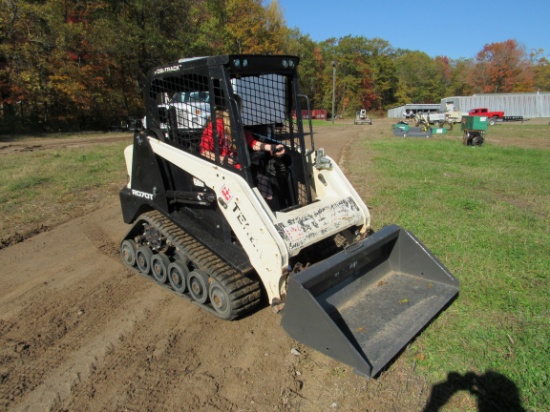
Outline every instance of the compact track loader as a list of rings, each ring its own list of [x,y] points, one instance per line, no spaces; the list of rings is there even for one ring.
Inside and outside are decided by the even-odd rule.
[[[227,55],[184,59],[150,70],[146,88],[146,130],[135,134],[133,144],[124,150],[129,180],[120,193],[123,218],[131,227],[119,246],[122,260],[130,268],[224,319],[235,319],[268,304],[282,314],[281,325],[291,337],[353,367],[356,373],[369,377],[375,375],[427,324],[458,294],[458,281],[411,233],[397,226],[388,226],[371,235],[369,210],[336,163],[320,149],[315,148],[311,124],[305,131],[301,116],[302,107],[309,109],[308,98],[299,94],[297,76],[298,57],[292,56]]]
[[[364,108],[356,112],[356,117],[354,121],[354,124],[359,125],[367,124],[372,125],[372,119],[368,116],[366,111]]]

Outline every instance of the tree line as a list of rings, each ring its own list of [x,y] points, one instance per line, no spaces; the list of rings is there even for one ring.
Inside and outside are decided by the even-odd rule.
[[[337,114],[350,114],[361,108],[376,112],[405,103],[434,103],[446,96],[480,93],[550,91],[550,64],[544,50],[525,51],[514,39],[485,45],[475,57],[453,60],[443,56],[432,58],[422,51],[397,49],[384,39],[349,36],[316,42],[297,28],[288,28],[277,0],[0,0],[0,132],[92,130],[104,129],[128,117],[141,117],[144,112],[142,92],[147,72],[151,67],[184,57],[239,53],[273,54],[280,53],[298,55],[301,59],[299,71],[302,92],[310,97],[313,108],[332,110],[333,70],[336,74],[335,100]]]

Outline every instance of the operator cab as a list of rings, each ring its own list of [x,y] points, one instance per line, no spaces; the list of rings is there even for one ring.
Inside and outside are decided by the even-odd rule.
[[[235,154],[233,161],[239,165],[238,169],[220,160],[223,149],[217,128],[213,127],[215,156],[208,160],[242,175],[251,187],[259,187],[258,172],[267,174],[276,199],[268,204],[273,211],[297,207],[311,203],[312,199],[309,180],[305,172],[305,157],[306,153],[300,107],[296,92],[298,57],[277,56],[239,55],[186,59],[152,70],[149,76],[147,95],[147,124],[151,134],[194,155],[201,156],[201,139],[205,129],[211,121],[214,125],[223,112],[230,126],[226,127],[231,149]],[[251,132],[254,138],[264,143],[285,145],[285,155],[279,159],[264,152],[253,152],[246,146],[245,129]],[[172,178],[175,191],[181,184],[188,186],[189,178]],[[236,103],[239,97],[241,101],[241,107]],[[178,175],[179,171],[173,170],[172,174]]]

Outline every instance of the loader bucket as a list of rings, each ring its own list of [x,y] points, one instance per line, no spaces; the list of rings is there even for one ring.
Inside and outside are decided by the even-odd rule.
[[[384,228],[362,241],[321,262],[315,264],[289,279],[286,302],[281,323],[286,332],[294,339],[354,368],[355,373],[372,378],[426,325],[458,294],[459,282],[428,250],[413,234],[395,225]]]

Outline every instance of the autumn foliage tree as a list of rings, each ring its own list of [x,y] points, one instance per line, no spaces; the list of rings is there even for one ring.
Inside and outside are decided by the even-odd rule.
[[[226,5],[227,9],[227,19],[221,28],[227,37],[228,52],[235,53],[268,54],[272,54],[281,53],[283,41],[282,32],[284,21],[277,2],[272,2],[267,8],[263,6],[263,0],[227,0]]]
[[[399,80],[396,93],[399,99],[398,104],[417,103],[431,103],[438,102],[443,96],[445,89],[445,82],[444,73],[441,69],[440,64],[423,52],[415,51],[404,51],[401,56],[397,59],[397,68]]]
[[[542,49],[528,55],[514,40],[485,45],[475,58],[452,60],[445,57],[430,58],[425,52],[395,49],[384,39],[350,35],[316,42],[297,28],[288,28],[277,0],[83,0],[2,0],[0,10],[0,131],[10,133],[27,130],[69,130],[104,129],[130,116],[142,117],[144,111],[142,91],[150,68],[182,57],[239,53],[271,54],[282,53],[298,55],[300,59],[299,73],[302,92],[310,97],[312,108],[332,110],[333,79],[332,62],[336,64],[335,104],[337,113],[352,115],[359,108],[381,111],[399,104],[437,102],[446,96],[480,93],[550,91],[550,64]]]
[[[550,91],[550,62],[548,58],[544,56],[544,50],[540,49],[532,52],[530,58],[533,67],[534,85],[535,89],[539,91]]]
[[[515,40],[508,40],[504,42],[487,44],[476,56],[477,63],[471,72],[469,82],[474,92],[489,93],[505,93],[527,91],[533,91],[533,80],[532,71],[525,54],[524,50],[520,48]]]
[[[372,109],[380,111],[383,110],[396,102],[395,92],[397,88],[397,73],[395,61],[395,51],[387,41],[380,38],[375,38],[368,41],[368,47],[370,55],[370,68],[372,72],[372,92],[374,100]]]
[[[355,111],[364,108],[368,110],[380,110],[388,104],[393,103],[393,91],[396,86],[395,68],[392,61],[394,51],[388,43],[381,39],[368,39],[362,36],[346,36],[340,39],[332,38],[319,43],[320,54],[324,63],[322,84],[324,85],[324,90],[322,103],[325,108],[331,108],[332,95],[333,91],[332,82],[332,61],[336,66],[336,75],[334,92],[336,114],[345,114],[354,115]]]
[[[129,116],[141,116],[143,112],[142,92],[147,71],[153,66],[188,56],[231,53],[282,53],[286,27],[277,2],[273,1],[264,8],[262,0],[159,0],[152,2],[145,0],[127,0],[123,2],[112,0],[83,1],[79,0],[3,0],[0,10],[0,118],[3,128],[13,132],[19,129],[74,130],[105,128]]]
[[[302,34],[297,28],[292,29],[286,29],[287,33],[284,40],[283,50],[288,54],[299,56],[300,62],[298,68],[300,89],[302,93],[309,97],[312,108],[322,108],[323,94],[323,69],[326,63],[324,60],[320,47],[307,35]]]

